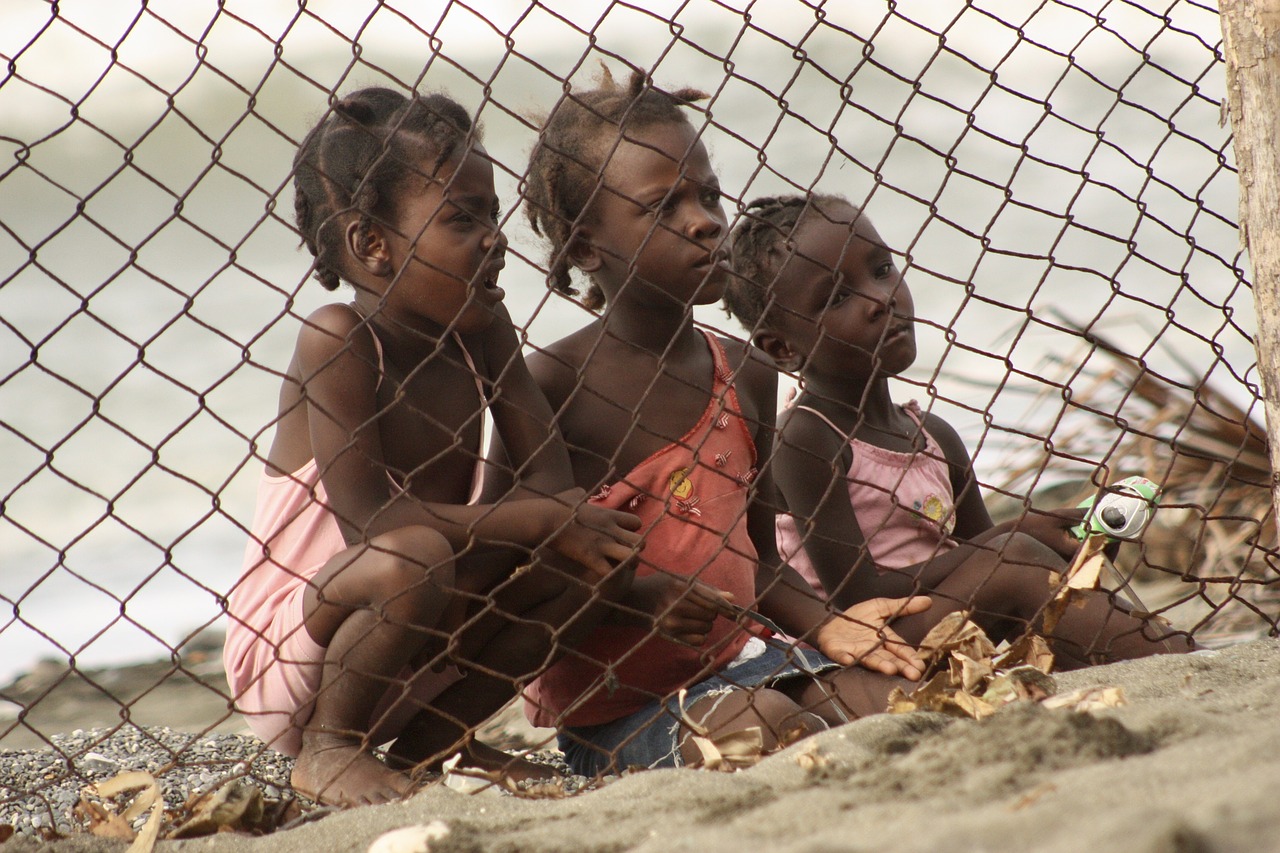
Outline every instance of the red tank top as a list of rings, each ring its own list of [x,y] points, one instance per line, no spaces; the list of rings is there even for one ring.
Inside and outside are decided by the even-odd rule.
[[[748,486],[756,475],[756,450],[750,429],[742,417],[723,348],[710,334],[706,335],[715,365],[712,396],[698,423],[679,441],[653,454],[619,481],[604,487],[590,500],[597,505],[634,512],[641,520],[644,547],[636,576],[643,577],[661,571],[698,580],[732,594],[736,603],[752,607],[757,597],[755,580],[759,557],[747,533]],[[690,648],[653,635],[651,628],[603,625],[526,689],[526,715],[536,726],[579,726],[600,724],[627,716],[646,705],[720,669],[737,656],[751,635],[736,623],[720,617],[701,649]]]

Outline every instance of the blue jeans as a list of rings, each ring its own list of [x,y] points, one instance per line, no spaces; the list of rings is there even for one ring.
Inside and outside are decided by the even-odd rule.
[[[663,699],[656,699],[631,715],[599,725],[563,728],[559,736],[559,746],[574,773],[590,777],[635,766],[649,768],[681,766],[681,712],[678,693]],[[776,640],[762,641],[754,637],[738,657],[712,676],[687,688],[683,703],[686,710],[705,697],[727,695],[735,690],[772,687],[788,679],[814,676],[841,666],[816,650],[784,644]]]

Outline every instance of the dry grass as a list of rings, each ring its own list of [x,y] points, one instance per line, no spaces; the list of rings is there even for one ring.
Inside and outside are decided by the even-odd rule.
[[[1178,627],[1192,631],[1204,645],[1219,645],[1276,633],[1280,610],[1280,568],[1265,428],[1206,380],[1181,381],[1153,372],[1144,362],[1078,327],[1081,350],[1055,359],[1046,372],[1046,388],[1030,411],[1053,413],[1054,421],[1039,428],[1024,423],[1024,431],[1053,437],[1035,450],[1015,450],[996,489],[1016,494],[1034,491],[1037,504],[1074,505],[1103,485],[1137,473],[1162,485],[1162,504],[1140,540],[1123,546],[1115,563],[1149,611],[1161,613]],[[1190,377],[1197,373],[1170,353],[1164,353]],[[1049,496],[1036,487],[1046,482],[1059,482]],[[1062,388],[1071,389],[1064,408]]]

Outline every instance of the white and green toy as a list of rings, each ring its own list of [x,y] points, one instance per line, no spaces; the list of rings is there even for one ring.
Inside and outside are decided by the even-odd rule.
[[[1145,477],[1133,476],[1124,479],[1106,488],[1100,496],[1093,496],[1078,505],[1083,508],[1091,508],[1082,522],[1070,530],[1079,540],[1095,535],[1102,535],[1112,539],[1132,539],[1141,532],[1149,520],[1159,500],[1160,486]]]

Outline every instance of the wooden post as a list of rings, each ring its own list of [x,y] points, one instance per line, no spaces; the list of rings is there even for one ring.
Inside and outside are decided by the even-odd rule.
[[[1227,70],[1227,105],[1234,137],[1234,150],[1239,173],[1240,194],[1239,217],[1242,245],[1248,250],[1253,269],[1253,287],[1257,317],[1256,345],[1260,380],[1264,396],[1272,477],[1272,499],[1278,526],[1280,522],[1280,329],[1280,0],[1219,0]]]

